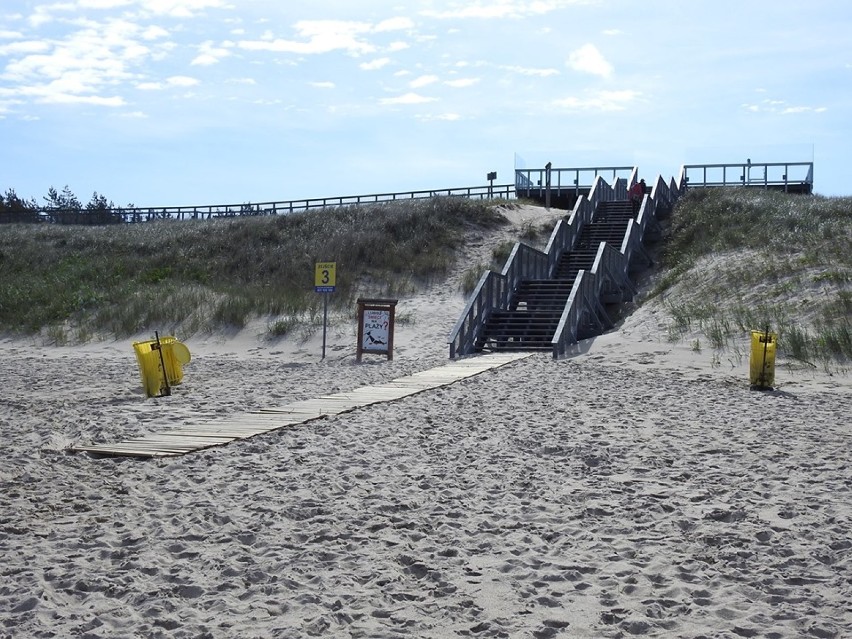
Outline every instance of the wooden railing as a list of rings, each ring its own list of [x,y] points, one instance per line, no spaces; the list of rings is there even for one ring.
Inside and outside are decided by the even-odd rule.
[[[545,251],[540,251],[522,243],[516,243],[501,273],[488,270],[482,275],[461,316],[448,336],[450,358],[473,354],[477,340],[486,323],[491,312],[508,308],[513,293],[520,281],[532,279],[550,279],[563,253],[573,248],[585,224],[590,222],[597,206],[601,202],[627,198],[626,179],[617,179],[613,188],[599,175],[594,181],[589,197],[582,196],[578,199],[568,220],[559,220],[550,237]]]
[[[609,321],[602,307],[603,298],[610,302],[627,300],[637,291],[630,278],[631,265],[636,261],[637,254],[644,254],[643,241],[649,223],[656,218],[657,213],[670,210],[677,198],[682,194],[685,187],[683,182],[675,182],[674,177],[668,185],[659,175],[650,194],[644,197],[637,217],[629,221],[621,246],[617,248],[601,241],[592,269],[578,274],[551,344],[554,359],[563,358],[578,341],[582,326],[592,324],[602,331],[606,328]],[[636,171],[630,177],[631,185],[636,179]]]
[[[585,324],[595,324],[600,331],[610,328],[611,324],[602,306],[602,297],[606,286],[617,289],[625,283],[623,274],[626,270],[626,257],[605,242],[601,242],[592,268],[588,271],[582,270],[578,273],[551,343],[554,360],[566,355],[570,347],[579,341],[581,327]]]
[[[459,187],[455,188],[319,198],[270,202],[216,205],[156,207],[126,207],[93,211],[81,210],[66,210],[51,208],[36,209],[34,213],[39,221],[67,224],[137,223],[158,220],[179,220],[225,218],[230,217],[280,215],[317,209],[364,205],[441,197],[460,197],[483,200],[496,199],[515,199],[515,189],[513,183],[504,185]],[[4,221],[5,216],[0,215],[0,222]],[[9,221],[13,221],[13,216],[9,216]]]

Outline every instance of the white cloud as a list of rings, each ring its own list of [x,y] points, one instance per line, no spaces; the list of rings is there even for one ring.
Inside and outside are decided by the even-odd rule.
[[[186,76],[171,76],[166,81],[169,87],[186,87],[195,86],[201,83],[198,79]]]
[[[69,9],[73,9],[73,5],[67,4],[40,5],[35,7],[34,12],[28,16],[27,20],[31,26],[37,28],[42,26],[55,20],[53,13],[65,11]]]
[[[43,96],[39,101],[43,103],[54,104],[84,104],[108,107],[119,107],[127,105],[122,97],[118,96],[107,97],[97,96],[87,96],[57,93]]]
[[[301,21],[295,25],[298,34],[303,40],[268,39],[239,41],[238,46],[245,50],[278,52],[300,54],[321,54],[341,50],[353,55],[361,55],[374,52],[377,48],[359,37],[372,31],[372,27],[369,23],[324,20],[322,21]]]
[[[619,29],[607,29],[602,31],[602,34],[608,36],[618,36],[623,35],[623,31]]]
[[[134,0],[78,0],[78,6],[82,8],[103,9],[111,9],[129,5],[134,3]]]
[[[410,45],[404,42],[398,41],[397,42],[393,42],[389,44],[386,48],[386,52],[396,52],[408,49]]]
[[[427,10],[420,13],[425,16],[440,19],[486,19],[509,18],[520,18],[531,15],[543,15],[576,4],[586,4],[588,0],[492,0],[488,2],[455,2],[455,7],[443,11]]]
[[[135,86],[138,90],[147,91],[159,91],[171,88],[196,86],[201,82],[197,79],[186,76],[172,76],[164,82],[147,82],[139,83]]]
[[[622,90],[618,91],[601,91],[583,98],[573,96],[553,101],[554,106],[573,111],[595,110],[606,111],[618,111],[625,110],[629,104],[636,101],[641,95],[640,93],[632,90]]]
[[[457,121],[462,119],[462,115],[455,113],[445,113],[441,114],[434,115],[430,114],[417,116],[419,120],[426,121],[446,121],[450,122]]]
[[[231,84],[243,85],[252,86],[258,83],[252,78],[244,77],[242,78],[233,78],[226,80],[226,83]]]
[[[547,77],[555,75],[559,75],[560,72],[556,69],[548,68],[540,69],[515,66],[503,66],[502,69],[518,74],[539,77]]]
[[[152,25],[147,28],[143,31],[141,35],[142,39],[147,40],[156,40],[165,37],[169,37],[169,32],[165,29],[156,25]]]
[[[742,105],[743,108],[752,113],[764,113],[786,115],[791,115],[807,113],[822,113],[828,111],[827,107],[799,106],[788,106],[786,100],[766,99],[757,104],[747,103]]]
[[[0,38],[0,55],[9,57],[0,68],[0,80],[26,100],[59,103],[86,103],[94,105],[114,106],[122,102],[115,87],[128,84],[145,91],[194,86],[200,80],[180,74],[180,70],[172,67],[173,76],[164,78],[150,64],[164,61],[179,45],[170,39],[170,31],[157,23],[163,17],[193,15],[210,8],[226,6],[222,0],[68,0],[60,3],[36,5],[28,16],[19,18],[20,25],[27,24],[29,30],[51,22],[50,37],[41,37],[15,31],[4,31],[5,38]],[[182,35],[184,47],[197,46],[198,53],[191,63],[196,66],[209,66],[233,54],[233,50],[205,41],[195,46]],[[139,8],[138,12],[125,10],[131,6]]]
[[[314,82],[310,82],[309,85],[315,88],[326,89],[332,89],[336,87],[335,83],[327,81],[316,81]]]
[[[419,88],[427,86],[435,83],[439,81],[438,77],[434,75],[423,75],[409,82],[409,86],[412,88]]]
[[[426,103],[436,101],[436,98],[426,97],[413,92],[410,92],[403,95],[391,98],[385,98],[380,100],[380,103],[384,105],[409,105]]]
[[[380,58],[363,64],[359,65],[361,69],[369,71],[381,69],[391,62],[389,58]]]
[[[105,98],[99,96],[104,88],[121,83],[133,77],[131,68],[150,56],[150,50],[138,41],[140,26],[121,20],[112,20],[105,23],[82,22],[82,28],[59,41],[46,40],[36,44],[15,43],[24,55],[8,63],[2,76],[3,80],[15,87],[15,91],[40,102],[63,103],[83,103],[106,106],[118,106],[124,103],[122,98],[116,96]]]
[[[520,15],[517,7],[511,2],[499,2],[485,5],[481,3],[474,4],[446,11],[424,11],[422,14],[428,17],[440,19],[468,19],[472,18],[487,19],[517,17]]]
[[[22,33],[14,31],[6,30],[0,30],[0,39],[8,40],[11,39],[20,39],[24,37]]]
[[[220,59],[212,55],[208,54],[200,54],[194,58],[191,62],[191,66],[209,66],[217,64],[220,62]]]
[[[570,54],[566,64],[567,66],[576,71],[604,77],[609,77],[613,71],[613,67],[606,60],[597,48],[591,44],[586,44],[581,47]]]
[[[191,61],[191,66],[208,66],[218,64],[222,59],[232,54],[227,48],[215,47],[211,41],[207,41],[198,46],[200,52],[198,56]]]
[[[222,0],[144,0],[138,3],[146,11],[155,15],[161,15],[179,18],[190,18],[207,9],[224,7],[226,3]]]
[[[405,30],[409,30],[414,28],[414,22],[408,18],[401,17],[390,18],[379,23],[374,27],[373,31],[378,33],[383,32]]]
[[[42,53],[49,50],[50,46],[47,42],[41,41],[22,41],[4,45],[0,45],[0,55],[7,56],[11,56],[25,54]]]

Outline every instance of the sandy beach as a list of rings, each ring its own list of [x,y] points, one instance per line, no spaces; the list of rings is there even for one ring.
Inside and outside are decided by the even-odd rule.
[[[373,355],[355,363],[355,322],[331,328],[326,359],[320,359],[320,334],[268,343],[252,327],[235,336],[191,336],[183,340],[194,355],[170,398],[145,398],[129,339],[59,348],[21,339],[0,341],[0,431],[3,443],[0,483],[0,638],[107,638],[424,637],[851,637],[852,628],[852,376],[801,367],[778,359],[775,391],[749,391],[747,357],[715,354],[668,341],[662,313],[651,304],[636,309],[615,331],[583,343],[571,358],[557,362],[544,353],[442,388],[169,460],[99,458],[66,450],[76,444],[113,442],[200,418],[224,422],[251,411],[381,382],[448,363],[446,338],[465,302],[457,287],[436,285],[400,302],[394,361]],[[471,245],[472,259],[490,250],[492,236]]]

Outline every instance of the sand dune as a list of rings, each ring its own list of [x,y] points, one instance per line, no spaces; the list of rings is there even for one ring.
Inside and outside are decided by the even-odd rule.
[[[267,343],[250,331],[235,338],[186,338],[194,358],[171,398],[145,399],[129,341],[59,349],[10,340],[0,342],[0,429],[3,445],[0,479],[0,637],[626,637],[852,637],[852,472],[850,468],[852,381],[845,375],[799,370],[780,360],[773,392],[749,391],[746,360],[717,358],[668,341],[653,306],[640,308],[615,331],[583,344],[574,358],[557,362],[544,354],[435,390],[194,454],[166,460],[100,459],[64,451],[71,444],[115,441],[195,419],[226,420],[256,409],[389,380],[447,362],[446,336],[464,302],[459,293],[438,286],[399,303],[412,320],[399,326],[394,362],[375,356],[354,362],[354,326],[331,332],[328,358],[320,361],[318,341]]]

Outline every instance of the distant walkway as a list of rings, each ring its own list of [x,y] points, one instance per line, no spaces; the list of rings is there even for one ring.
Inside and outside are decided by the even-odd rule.
[[[101,456],[122,456],[147,458],[180,456],[192,452],[222,445],[329,416],[344,413],[373,404],[391,401],[456,382],[528,357],[533,353],[512,353],[489,354],[455,361],[445,365],[377,385],[358,388],[351,391],[337,393],[231,418],[225,423],[207,421],[197,424],[186,424],[180,427],[116,443],[70,447],[72,452],[86,452]]]

